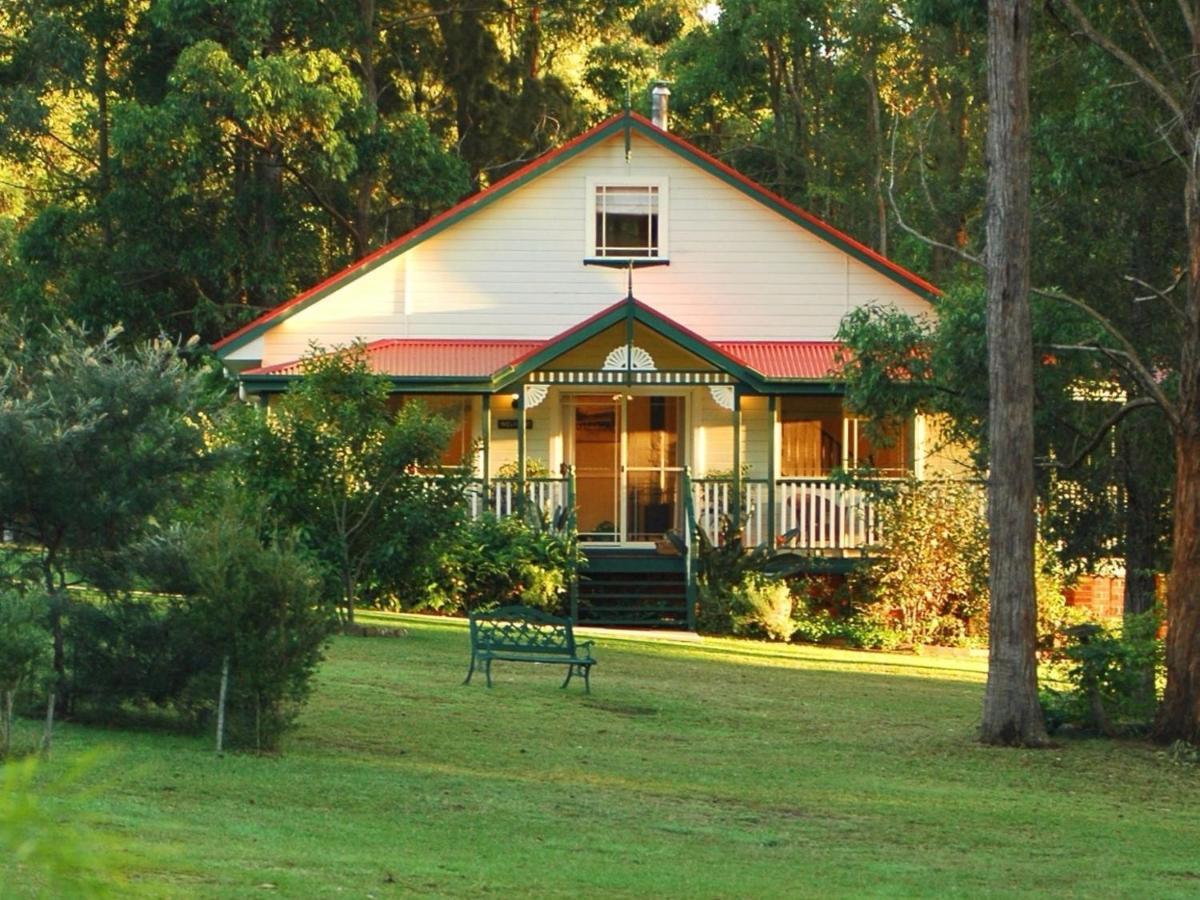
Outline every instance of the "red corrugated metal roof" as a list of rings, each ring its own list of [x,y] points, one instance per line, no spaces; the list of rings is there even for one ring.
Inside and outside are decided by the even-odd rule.
[[[369,363],[373,371],[398,377],[428,377],[432,376],[484,378],[562,340],[561,335],[546,341],[527,340],[445,339],[390,339],[373,342],[366,347]],[[770,379],[810,379],[821,380],[838,377],[840,368],[835,356],[842,344],[828,341],[737,341],[710,343],[718,351]],[[243,375],[298,375],[302,373],[302,360],[293,361],[245,371]]]
[[[514,360],[544,345],[545,341],[468,339],[386,339],[370,343],[366,348],[369,365],[373,371],[399,377],[449,376],[486,378]],[[302,375],[302,360],[293,361],[247,371],[243,375]]]
[[[837,360],[837,354],[842,346],[839,342],[827,341],[741,341],[737,342],[715,342],[716,347],[731,357],[768,378],[807,379],[826,379],[839,377],[841,367]]]

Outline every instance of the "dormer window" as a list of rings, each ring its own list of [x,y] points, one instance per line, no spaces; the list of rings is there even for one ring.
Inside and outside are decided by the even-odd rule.
[[[643,259],[663,259],[667,256],[666,233],[666,179],[635,182],[609,182],[589,178],[589,211],[587,256],[596,259],[636,260]]]

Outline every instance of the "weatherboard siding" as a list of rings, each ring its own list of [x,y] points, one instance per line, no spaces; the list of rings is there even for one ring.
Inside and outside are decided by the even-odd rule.
[[[266,331],[263,345],[264,366],[300,357],[313,340],[325,346],[389,337],[430,338],[550,338],[626,295],[627,272],[584,265],[588,179],[667,178],[668,266],[634,271],[633,294],[656,310],[712,340],[831,340],[847,310],[868,303],[892,303],[913,314],[930,310],[925,300],[689,162],[635,133],[630,163],[626,163],[620,134],[538,177]]]

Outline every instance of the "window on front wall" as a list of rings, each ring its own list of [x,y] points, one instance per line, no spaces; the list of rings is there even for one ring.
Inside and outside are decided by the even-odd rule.
[[[780,400],[780,474],[784,477],[828,477],[838,469],[865,472],[884,477],[901,477],[911,473],[913,468],[913,420],[884,426],[873,436],[866,420],[847,414],[838,397],[783,396]]]
[[[795,396],[782,397],[780,413],[780,472],[783,477],[826,477],[842,464],[842,411],[839,399]]]
[[[665,257],[665,193],[661,184],[608,184],[591,182],[589,244],[587,253],[594,258],[625,259],[657,259]]]
[[[469,398],[451,396],[395,394],[391,398],[392,409],[397,409],[411,402],[420,402],[428,412],[449,420],[455,426],[455,430],[441,456],[440,465],[444,467],[454,467],[472,464],[475,442],[473,418],[473,401]]]
[[[881,426],[873,438],[866,419],[850,418],[847,423],[849,457],[847,461],[849,469],[870,470],[883,477],[903,477],[911,473],[913,466],[913,424],[911,420]]]

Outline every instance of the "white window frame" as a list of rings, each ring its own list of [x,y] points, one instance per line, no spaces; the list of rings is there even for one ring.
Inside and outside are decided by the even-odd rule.
[[[584,259],[591,261],[602,261],[606,262],[628,260],[633,262],[644,261],[660,262],[669,260],[669,177],[665,176],[628,177],[615,178],[590,176],[586,178]],[[658,188],[658,254],[654,256],[601,256],[597,255],[596,210],[596,193],[598,187],[625,187]]]

